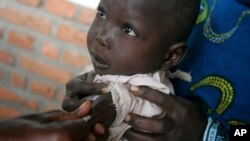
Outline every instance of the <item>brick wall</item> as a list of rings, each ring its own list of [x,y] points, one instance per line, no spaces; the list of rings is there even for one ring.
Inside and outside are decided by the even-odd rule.
[[[65,93],[65,85],[67,81],[78,74],[90,61],[86,45],[86,39],[87,31],[93,18],[95,11],[78,5],[73,4],[63,0],[0,0],[0,119],[5,119],[32,112],[41,111],[57,108],[61,108],[61,102]]]

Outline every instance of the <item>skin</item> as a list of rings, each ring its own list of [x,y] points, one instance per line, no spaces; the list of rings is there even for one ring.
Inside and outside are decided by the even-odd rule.
[[[131,113],[125,118],[125,122],[126,122],[133,127],[125,132],[124,137],[131,141],[145,140],[146,141],[184,141],[201,141],[207,123],[206,119],[194,105],[189,101],[181,97],[177,96],[170,95],[166,95],[154,90],[145,87],[135,88],[131,88],[131,93],[137,96],[156,104],[160,107],[166,111],[167,115],[161,119],[155,118],[148,118],[137,115]],[[91,95],[91,92],[94,92],[93,95],[103,95],[107,94],[104,90],[106,84],[94,83],[87,82],[83,79],[79,78],[86,78],[85,76],[89,74],[85,74],[75,78],[68,82],[67,90],[74,88],[82,87],[81,92],[73,93],[67,93],[65,97],[69,97],[69,95],[79,95],[79,97],[84,97],[84,95]],[[78,107],[81,99],[77,99],[79,103],[74,103],[68,102],[72,100],[65,98],[63,104],[64,102],[65,107]],[[98,107],[103,109],[101,109],[102,112],[108,109],[103,105]],[[141,130],[151,132],[151,133],[140,132],[143,131]],[[108,114],[106,111],[101,114]],[[91,89],[94,91],[88,91]],[[73,110],[72,108],[67,110]]]
[[[201,141],[203,136],[204,130],[206,127],[206,123],[207,123],[206,119],[191,102],[188,101],[181,97],[172,95],[166,95],[160,92],[152,90],[146,87],[136,88],[131,89],[133,94],[156,104],[162,108],[168,114],[161,119],[157,118],[148,118],[138,115],[131,113],[125,118],[125,122],[131,125],[133,128],[129,129],[123,136],[130,141],[144,140],[145,141],[165,141],[167,138],[167,141]],[[151,134],[140,132],[141,130],[151,132]]]
[[[3,141],[40,141],[44,140],[49,141],[80,141],[90,139],[89,134],[92,129],[92,125],[86,122],[82,117],[87,115],[89,113],[91,106],[91,102],[84,102],[84,104],[74,111],[70,113],[65,112],[60,110],[55,110],[46,112],[27,115],[4,121],[0,122],[0,140]],[[104,134],[104,128],[98,124],[94,127],[93,132],[97,133],[95,139],[98,140],[107,140],[107,133]]]
[[[98,74],[118,74],[131,75],[137,73],[143,73],[152,72],[160,68],[167,70],[180,61],[185,51],[185,45],[177,46],[172,44],[175,42],[170,42],[171,38],[164,39],[167,33],[172,33],[160,25],[158,17],[164,13],[161,11],[154,16],[155,11],[160,11],[154,9],[155,1],[138,1],[128,0],[124,1],[108,0],[102,0],[100,6],[97,16],[92,26],[88,35],[88,47],[94,64],[95,70]],[[102,123],[108,127],[114,118],[115,113],[110,94],[105,92],[104,84],[95,84],[87,81],[89,77],[86,77],[86,81],[82,78],[76,81],[71,81],[67,86],[67,94],[62,106],[68,110],[76,109],[83,102],[82,98],[88,95],[101,94],[103,95],[93,103],[91,112],[92,118],[87,124],[82,118],[86,113],[82,110],[71,113],[67,113],[60,111],[52,111],[44,113],[29,115],[6,121],[1,123],[0,130],[1,135],[0,139],[13,141],[18,140],[29,140],[68,141],[93,140],[106,139],[107,135],[100,138],[96,134],[101,127],[97,122]],[[161,119],[141,117],[132,113],[126,118],[126,122],[132,126],[132,129],[126,132],[125,137],[131,140],[166,140],[166,138],[170,140],[198,140],[203,132],[205,123],[202,119],[199,113],[191,104],[186,104],[187,101],[171,97],[163,97],[143,96],[142,93],[149,92],[149,90],[141,92],[133,92],[139,96],[157,104],[169,114]],[[147,134],[140,132],[136,129],[153,132],[153,134]],[[95,124],[94,132],[90,133],[90,128]],[[187,128],[191,126],[194,127],[191,131]],[[185,121],[190,121],[191,125],[186,124]],[[187,111],[193,111],[189,115]],[[101,132],[105,132],[103,128]],[[113,4],[117,5],[114,8]]]
[[[73,79],[67,83],[66,88],[67,93],[63,101],[62,108],[67,111],[71,112],[75,110],[77,108],[85,101],[83,98],[90,95],[98,95],[102,94],[102,96],[96,100],[95,100],[91,106],[92,108],[89,114],[92,116],[92,117],[89,122],[91,124],[97,123],[101,123],[106,126],[108,127],[112,124],[116,114],[115,109],[113,105],[112,98],[110,93],[106,93],[107,88],[107,85],[102,83],[93,83],[93,80],[96,74],[95,72],[91,72],[80,76]]]
[[[170,68],[174,63],[178,62],[182,58],[185,51],[185,46],[172,46],[168,39],[165,38],[166,32],[162,26],[162,24],[157,17],[158,15],[163,14],[164,10],[157,10],[155,5],[159,3],[155,1],[142,1],[126,0],[122,1],[112,0],[101,0],[98,9],[97,15],[88,33],[87,40],[88,49],[91,56],[95,71],[101,75],[107,74],[120,75],[131,75],[139,73],[146,73],[153,72],[159,69],[165,64],[165,69]],[[167,55],[171,57],[168,58],[164,57]],[[154,11],[158,11],[157,16]],[[180,51],[177,55],[176,51]]]
[[[96,17],[88,33],[87,43],[88,47],[96,73],[101,75],[108,74],[114,74],[130,75],[138,73],[146,73],[153,72],[161,68],[167,69],[181,60],[185,52],[185,45],[175,45],[168,47],[169,41],[164,39],[165,31],[159,29],[161,23],[156,17],[154,12],[158,3],[154,1],[140,1],[128,0],[124,1],[108,0],[102,0],[99,5]],[[116,112],[112,102],[111,93],[102,96],[93,102],[92,113],[91,123],[93,121],[102,123],[107,126],[111,125],[115,118]],[[66,97],[67,103],[71,102],[71,106],[75,103],[82,104],[76,99],[82,99],[83,97],[68,95]],[[86,86],[74,88],[74,91],[88,87]],[[163,14],[164,10],[160,10],[157,14]],[[63,104],[63,108],[73,107]],[[106,107],[104,113],[100,110],[104,107]],[[164,57],[167,53],[168,58]],[[83,76],[87,78],[91,76]],[[117,5],[114,8],[113,4]],[[155,26],[157,28],[151,28]],[[102,108],[99,108],[101,104]]]
[[[89,31],[88,36],[87,43],[94,67],[96,73],[103,75],[107,74],[120,75],[131,75],[139,73],[146,73],[153,72],[159,69],[167,70],[181,61],[186,51],[186,45],[176,42],[178,38],[174,36],[179,34],[173,34],[175,30],[175,24],[171,22],[171,18],[166,17],[166,11],[171,11],[171,5],[169,8],[163,7],[159,8],[159,1],[143,0],[138,1],[130,0],[119,1],[115,0],[101,0],[98,9],[97,15]],[[197,141],[201,140],[206,124],[206,120],[192,104],[186,100],[177,96],[166,96],[157,91],[153,91],[147,88],[135,88],[138,90],[131,92],[139,96],[156,104],[166,111],[167,114],[162,119],[154,118],[146,118],[132,113],[124,120],[133,127],[125,133],[124,137],[130,140],[171,140],[179,141],[188,140]],[[114,119],[115,113],[110,94],[105,91],[105,84],[100,84],[93,83],[90,74],[85,74],[69,82],[67,86],[67,93],[63,104],[63,108],[70,111],[77,107],[85,100],[81,99],[89,95],[102,95],[93,103],[92,120],[97,121],[109,126]],[[159,16],[165,16],[165,19],[170,19],[166,25],[166,21],[160,21]],[[142,130],[150,133],[141,132]],[[147,96],[143,95],[147,92]],[[176,2],[171,0],[171,2]]]

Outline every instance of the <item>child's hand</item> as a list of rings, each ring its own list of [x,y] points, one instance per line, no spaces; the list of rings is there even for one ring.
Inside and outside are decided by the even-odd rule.
[[[79,106],[85,101],[81,99],[83,98],[90,95],[100,95],[106,93],[107,87],[107,85],[102,83],[93,83],[93,80],[96,74],[93,72],[89,72],[91,73],[84,74],[76,77],[69,81],[66,86],[66,93],[65,97],[63,101],[62,108],[66,111],[70,112],[73,111],[79,107]]]
[[[110,93],[109,91],[109,93],[102,95],[96,100],[93,103],[92,109],[91,112],[91,117],[90,122],[91,124],[96,123],[101,123],[107,127],[111,127],[110,126],[113,122],[115,120],[116,114],[115,105],[113,104],[112,97]]]
[[[131,89],[133,94],[137,96],[150,101],[156,104],[162,108],[166,113],[164,117],[160,119],[158,118],[148,118],[137,115],[131,113],[125,118],[125,122],[126,122],[132,126],[132,128],[125,132],[124,137],[130,141],[136,141],[140,140],[149,141],[147,140],[154,141],[201,141],[203,136],[206,125],[206,118],[202,116],[202,115],[192,103],[188,101],[181,97],[172,95],[167,95],[157,91],[144,87],[139,88],[137,87]],[[141,131],[147,131],[150,133],[139,132]]]

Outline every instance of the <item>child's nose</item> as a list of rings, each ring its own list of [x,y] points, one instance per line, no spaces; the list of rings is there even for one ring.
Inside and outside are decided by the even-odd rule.
[[[104,28],[100,29],[100,30],[96,36],[96,40],[100,45],[108,48],[109,50],[110,48],[110,34],[111,34],[108,29],[109,28]]]
[[[108,43],[106,38],[105,37],[98,34],[96,37],[96,41],[102,46],[108,46]]]

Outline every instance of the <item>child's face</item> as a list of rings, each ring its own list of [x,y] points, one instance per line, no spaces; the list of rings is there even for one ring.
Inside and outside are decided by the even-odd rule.
[[[90,53],[95,70],[98,74],[131,75],[138,73],[146,73],[155,71],[160,68],[164,60],[164,56],[166,52],[165,44],[163,38],[163,32],[158,21],[159,14],[157,10],[157,6],[153,6],[156,4],[155,0],[101,0],[98,9],[97,15],[88,33],[87,45]],[[155,11],[157,11],[157,15]]]

